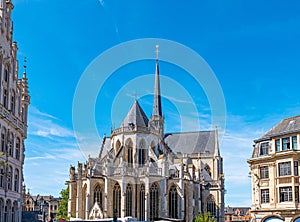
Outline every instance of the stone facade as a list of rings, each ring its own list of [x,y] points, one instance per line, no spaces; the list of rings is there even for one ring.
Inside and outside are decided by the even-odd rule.
[[[299,144],[300,140],[300,116],[294,116],[296,117],[287,118],[283,120],[260,138],[254,141],[255,143],[252,156],[248,161],[250,165],[252,181],[252,216],[256,221],[277,220],[282,220],[288,222],[300,219],[299,185],[300,179],[299,174],[300,152],[300,148]]]
[[[247,222],[251,221],[251,208],[249,207],[232,207],[229,206],[225,207],[224,216],[225,214],[225,222]]]
[[[30,102],[30,97],[28,93],[28,86],[26,74],[26,66],[25,66],[25,71],[21,79],[18,78],[17,43],[12,41],[13,29],[11,17],[11,13],[14,7],[11,0],[0,0],[0,87],[0,151],[1,153],[0,162],[3,162],[0,166],[0,221],[10,222],[11,221],[21,221],[21,207],[22,189],[23,173],[24,153],[25,149],[24,142],[27,136],[27,118],[28,106]]]
[[[164,118],[162,114],[158,60],[156,59],[156,68],[153,111],[150,121],[137,101],[133,105],[119,128],[111,130],[111,136],[104,138],[98,157],[88,159],[86,163],[78,163],[77,168],[71,165],[70,170],[68,215],[74,217],[84,219],[111,218],[115,215],[119,217],[133,216],[139,220],[153,221],[159,218],[170,218],[188,221],[192,221],[201,212],[209,211],[219,221],[224,221],[224,184],[223,165],[219,150],[217,130],[179,133],[164,133]]]
[[[45,195],[43,196],[39,195],[35,196],[31,195],[29,192],[25,193],[25,185],[23,188],[22,206],[23,216],[22,221],[45,221],[50,222],[56,221],[56,216],[57,212],[60,202],[61,198],[56,198],[50,195],[46,196]],[[34,220],[32,218],[32,216],[34,216]]]

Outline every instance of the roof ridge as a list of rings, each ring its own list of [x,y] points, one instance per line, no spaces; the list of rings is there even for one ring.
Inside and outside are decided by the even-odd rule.
[[[202,130],[198,131],[192,131],[178,132],[171,132],[165,133],[165,135],[176,134],[183,134],[192,133],[207,132],[214,132],[217,130],[205,130],[201,131]]]

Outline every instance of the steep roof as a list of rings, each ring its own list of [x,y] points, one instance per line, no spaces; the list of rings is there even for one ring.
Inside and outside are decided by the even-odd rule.
[[[127,126],[131,124],[134,124],[134,126],[148,127],[148,118],[139,104],[137,99],[133,105],[125,118],[122,123],[121,126]]]
[[[283,119],[280,123],[275,126],[270,130],[266,133],[260,138],[256,140],[258,142],[264,140],[269,139],[275,136],[279,136],[281,135],[288,134],[296,132],[300,132],[300,115],[296,116],[294,116],[289,118]]]
[[[164,140],[167,145],[172,149],[174,153],[180,152],[181,153],[191,154],[196,153],[201,153],[218,154],[218,149],[216,149],[218,146],[216,139],[216,131],[199,131],[197,132],[192,132],[174,133],[166,134]]]
[[[110,137],[106,137],[105,140],[102,141],[102,145],[101,145],[102,147],[101,148],[103,149],[102,152],[100,150],[99,157],[100,159],[104,157],[107,153],[108,152],[111,150],[111,139]]]

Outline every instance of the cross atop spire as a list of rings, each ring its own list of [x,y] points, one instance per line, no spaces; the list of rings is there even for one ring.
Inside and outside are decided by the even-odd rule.
[[[156,51],[155,49],[156,55],[156,60],[158,60],[159,49],[159,45],[156,45]]]

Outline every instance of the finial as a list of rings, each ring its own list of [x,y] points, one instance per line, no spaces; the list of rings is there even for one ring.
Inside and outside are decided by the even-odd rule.
[[[138,99],[138,94],[136,90],[134,96],[135,97],[135,101],[139,100]]]
[[[159,49],[159,45],[156,45],[156,51],[155,49],[156,55],[156,60],[158,60]]]
[[[26,73],[27,63],[26,65],[27,61],[27,59],[28,58],[24,57],[24,63],[23,68],[24,66],[23,78],[26,78]]]
[[[24,57],[24,63],[23,68],[24,66],[24,72],[26,72],[27,64],[26,66],[27,59],[28,58]]]

